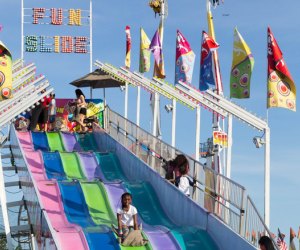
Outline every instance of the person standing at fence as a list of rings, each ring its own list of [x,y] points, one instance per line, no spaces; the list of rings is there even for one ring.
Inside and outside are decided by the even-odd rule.
[[[177,155],[175,159],[168,161],[163,167],[165,170],[166,171],[165,178],[174,184],[175,184],[175,180],[179,178],[181,174],[180,175],[179,168],[182,166],[188,164],[188,161],[185,155],[181,154],[179,155]]]
[[[262,236],[259,240],[258,242],[261,250],[275,250],[274,246],[271,239],[267,236]]]
[[[80,126],[80,130],[81,132],[85,132],[87,129],[84,124],[84,119],[86,118],[87,112],[87,104],[85,100],[85,96],[81,90],[80,89],[76,89],[75,92],[77,98],[75,102],[76,104],[75,116],[76,120],[79,124]]]
[[[184,165],[183,163],[181,166],[179,166],[180,177],[176,178],[175,181],[175,185],[178,186],[179,190],[183,192],[185,195],[190,196],[190,186],[194,186],[196,182],[195,180],[191,180],[191,179],[188,175],[189,169],[189,165],[187,159]]]
[[[39,123],[39,127],[40,131],[47,131],[48,115],[48,108],[51,100],[50,97],[45,96],[41,101],[41,112],[39,116],[38,123]],[[46,92],[46,90],[42,90],[41,93],[42,94]]]
[[[51,102],[50,100],[49,109],[49,114],[48,112],[49,117],[48,118],[49,122],[49,126],[48,131],[52,131],[54,130],[54,126],[56,114],[56,104],[55,95],[56,94],[52,93],[50,95]]]

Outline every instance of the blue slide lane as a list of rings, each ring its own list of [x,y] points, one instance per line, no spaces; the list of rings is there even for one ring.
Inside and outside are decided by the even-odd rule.
[[[76,138],[80,145],[83,151],[98,151],[98,148],[96,142],[92,133],[87,133],[79,134],[81,133],[76,133]]]
[[[112,232],[109,232],[109,229],[98,226],[95,224],[90,216],[84,197],[83,192],[79,183],[80,182],[75,182],[63,181],[58,183],[62,197],[64,208],[64,210],[69,221],[72,223],[80,225],[83,229],[89,246],[92,250],[100,249],[99,246],[101,246],[101,249],[105,249],[109,250],[112,249],[120,249],[118,243],[115,238]]]
[[[120,166],[120,164],[119,160],[114,153],[94,153],[102,172],[104,176],[107,181],[117,181],[119,180],[126,181],[126,179]]]
[[[66,180],[66,176],[63,168],[59,152],[42,152],[44,164],[46,171],[46,172],[48,179],[65,180]]]
[[[32,139],[35,151],[36,150],[48,151],[50,150],[46,134],[45,132],[35,132],[31,131]]]
[[[128,183],[125,185],[128,190],[133,196],[133,202],[138,208],[139,213],[141,217],[147,224],[155,226],[156,225],[162,225],[170,229],[172,233],[180,245],[181,249],[187,249],[191,250],[195,249],[208,250],[218,249],[217,245],[214,242],[208,233],[204,230],[194,227],[190,227],[184,226],[184,228],[176,225],[170,221],[164,212],[162,208],[155,192],[150,184],[146,182],[141,183],[131,184]]]

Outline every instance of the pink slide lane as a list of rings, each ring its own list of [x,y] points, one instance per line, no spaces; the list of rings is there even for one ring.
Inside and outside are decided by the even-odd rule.
[[[19,132],[21,131],[17,132],[16,130],[16,133],[20,143],[20,145],[23,149],[24,150],[33,150],[33,145],[32,141],[31,134],[29,131],[23,132]]]
[[[56,181],[50,181],[46,179],[45,170],[41,153],[40,151],[33,151],[28,148],[30,148],[29,144],[31,140],[30,137],[22,133],[19,139],[21,146],[25,145],[24,156],[34,184],[39,200],[41,207],[45,212],[46,220],[50,223],[49,227],[52,233],[58,249],[67,250],[88,250],[89,248],[85,237],[83,232],[79,226],[69,223],[65,215],[61,198],[60,192]],[[18,137],[20,134],[18,132]]]

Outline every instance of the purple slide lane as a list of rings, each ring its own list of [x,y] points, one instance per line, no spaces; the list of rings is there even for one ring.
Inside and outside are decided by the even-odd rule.
[[[59,240],[56,241],[58,249],[69,250],[88,250],[89,248],[85,237],[83,232],[79,226],[69,223],[65,215],[59,189],[55,181],[48,181],[46,178],[45,171],[43,163],[42,154],[38,151],[34,151],[24,150],[24,156],[27,163],[28,169],[30,171],[35,188],[36,187],[41,207],[45,211],[45,215],[52,224],[48,226],[53,228],[52,232],[54,237]],[[26,137],[27,141],[24,138],[23,134],[21,138],[23,141],[21,145],[27,145],[30,141],[28,136]]]
[[[75,134],[70,132],[60,132],[61,134],[62,140],[66,151],[69,152],[78,151],[82,151],[82,150],[79,143],[77,142]]]
[[[82,169],[86,177],[89,181],[93,180],[96,178],[106,181],[106,180],[103,174],[98,165],[98,163],[93,153],[89,152],[81,152],[76,154],[79,157]]]
[[[170,250],[178,250],[181,248],[180,247],[177,243],[176,239],[168,231],[158,227],[154,227],[147,224],[143,222],[143,230],[146,234],[150,241],[153,248],[159,250],[159,249]],[[123,193],[126,192],[122,184],[110,184],[106,183],[105,185],[112,208],[113,212],[116,214],[117,207],[120,206],[120,198]],[[141,220],[139,217],[139,221],[141,222]]]

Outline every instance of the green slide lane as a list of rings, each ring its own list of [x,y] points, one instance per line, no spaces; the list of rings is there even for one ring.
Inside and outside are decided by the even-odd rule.
[[[62,166],[63,164],[64,171],[68,179],[86,179],[83,172],[82,171],[79,160],[76,154],[77,153],[64,152],[60,152],[60,156],[62,161]]]
[[[111,228],[111,224],[117,225],[117,219],[111,208],[107,194],[105,188],[102,183],[94,181],[92,182],[85,181],[81,181],[80,183],[90,215],[94,222],[98,225],[105,225]],[[136,247],[125,247],[120,244],[121,249],[126,250],[151,250],[152,248],[149,242],[146,246]]]
[[[106,191],[102,184],[100,182],[92,181],[94,182],[82,181],[80,184],[83,191],[86,203],[88,207],[89,212],[95,224],[100,225],[105,225],[111,228],[111,224],[117,224],[117,221],[113,212],[110,206]]]
[[[122,180],[126,180],[126,179],[121,169],[119,160],[118,159],[113,153],[95,153],[96,158],[100,166],[104,176],[108,181]]]
[[[46,134],[49,146],[51,151],[65,151],[62,140],[61,136],[59,132],[46,132]]]

